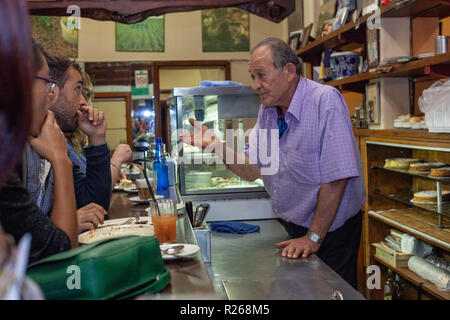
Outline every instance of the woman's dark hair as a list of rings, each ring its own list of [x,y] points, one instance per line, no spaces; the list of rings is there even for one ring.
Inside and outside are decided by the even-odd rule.
[[[29,133],[31,118],[32,86],[32,75],[33,65],[31,39],[26,5],[24,0],[0,0],[0,115],[0,185],[5,180],[18,161],[22,156],[23,148]]]

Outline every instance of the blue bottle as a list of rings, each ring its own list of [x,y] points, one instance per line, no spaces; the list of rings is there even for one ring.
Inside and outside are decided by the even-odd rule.
[[[161,195],[165,198],[169,198],[169,186],[168,171],[168,167],[166,159],[164,153],[162,141],[162,138],[158,137],[156,139],[156,146],[154,164],[154,171],[156,171],[157,177],[157,195]]]

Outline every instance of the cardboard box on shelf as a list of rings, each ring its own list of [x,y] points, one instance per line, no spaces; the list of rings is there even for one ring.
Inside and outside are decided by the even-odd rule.
[[[417,17],[412,20],[412,56],[417,57],[423,54],[434,53],[435,51],[435,37],[439,35],[439,18],[435,17]]]
[[[411,56],[411,29],[410,17],[403,18],[385,18],[381,19],[380,40],[380,64],[387,60],[397,57]]]

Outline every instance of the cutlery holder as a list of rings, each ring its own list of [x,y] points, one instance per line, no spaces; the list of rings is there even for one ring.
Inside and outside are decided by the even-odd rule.
[[[203,258],[203,261],[206,262],[210,263],[211,261],[211,232],[209,227],[207,223],[205,221],[201,226],[193,229],[195,236]]]

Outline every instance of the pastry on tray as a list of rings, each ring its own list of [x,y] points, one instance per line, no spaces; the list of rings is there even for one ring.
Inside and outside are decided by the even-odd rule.
[[[416,163],[411,163],[409,167],[409,171],[413,172],[422,173],[426,173],[430,172],[431,169],[445,167],[446,165],[445,163],[439,162],[429,162],[431,163],[423,162],[420,162]]]
[[[437,177],[450,177],[450,167],[443,167],[439,168],[435,168],[431,169],[430,175],[428,176]]]
[[[413,202],[422,203],[437,203],[437,192],[435,191],[422,191],[420,192],[414,193],[414,196],[412,200]],[[450,191],[442,191],[442,202],[446,202],[450,201]]]
[[[384,167],[387,168],[404,169],[408,169],[411,163],[421,162],[420,161],[419,159],[403,158],[389,158],[385,160],[386,162]]]
[[[423,116],[413,116],[409,118],[409,122],[412,123],[417,123],[425,120],[425,117]]]

